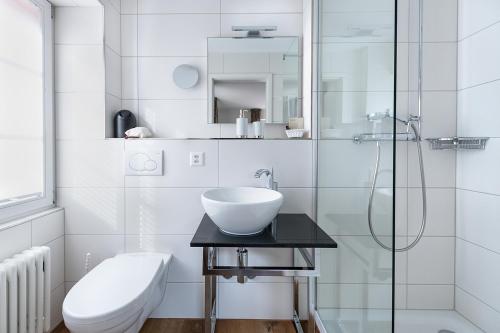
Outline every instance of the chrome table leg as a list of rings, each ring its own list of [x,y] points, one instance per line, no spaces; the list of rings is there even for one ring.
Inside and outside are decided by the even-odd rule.
[[[205,316],[203,324],[203,333],[215,333],[216,321],[216,315],[217,275],[205,275],[205,305],[204,313],[205,311]],[[204,247],[204,271],[208,269],[209,264],[210,260],[208,260],[209,254],[213,254],[216,252],[212,252],[208,249]]]

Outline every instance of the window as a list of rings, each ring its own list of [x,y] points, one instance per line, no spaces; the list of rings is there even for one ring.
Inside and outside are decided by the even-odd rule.
[[[54,205],[54,161],[53,106],[52,31],[51,6],[46,0],[0,0],[0,182],[0,222]]]

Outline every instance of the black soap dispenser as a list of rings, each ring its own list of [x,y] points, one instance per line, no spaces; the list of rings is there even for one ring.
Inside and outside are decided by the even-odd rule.
[[[127,110],[120,110],[115,114],[114,121],[114,138],[124,138],[126,131],[137,126],[136,118],[134,114]]]

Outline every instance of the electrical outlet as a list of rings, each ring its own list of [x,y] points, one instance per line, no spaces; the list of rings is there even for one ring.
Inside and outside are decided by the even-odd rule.
[[[191,152],[190,155],[190,166],[193,167],[197,167],[204,166],[205,154],[202,152]]]

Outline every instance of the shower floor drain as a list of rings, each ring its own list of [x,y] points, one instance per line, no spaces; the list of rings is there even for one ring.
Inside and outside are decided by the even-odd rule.
[[[437,332],[439,333],[455,333],[455,332],[450,330],[444,329],[442,329]]]

